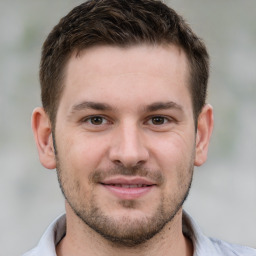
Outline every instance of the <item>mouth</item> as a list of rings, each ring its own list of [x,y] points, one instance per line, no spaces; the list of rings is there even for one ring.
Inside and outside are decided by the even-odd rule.
[[[112,186],[126,188],[137,188],[150,186],[152,185],[138,184],[104,184],[102,185],[107,185]]]
[[[116,197],[117,197],[124,200],[132,200],[140,198],[144,196],[149,193],[152,189],[156,187],[157,184],[151,181],[144,178],[138,177],[130,178],[124,177],[120,177],[118,178],[113,178],[105,180],[104,181],[100,183],[106,190]]]

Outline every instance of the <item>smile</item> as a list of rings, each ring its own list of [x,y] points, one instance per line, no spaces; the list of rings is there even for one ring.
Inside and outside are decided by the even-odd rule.
[[[150,186],[151,185],[139,184],[110,184],[108,185],[117,187],[128,188],[137,188]]]
[[[118,178],[113,178],[106,180],[101,183],[100,183],[103,187],[104,188],[114,196],[120,199],[125,200],[132,200],[140,198],[144,196],[149,193],[152,189],[156,187],[156,184],[151,181],[150,181],[145,178],[138,177],[130,178],[124,177]]]

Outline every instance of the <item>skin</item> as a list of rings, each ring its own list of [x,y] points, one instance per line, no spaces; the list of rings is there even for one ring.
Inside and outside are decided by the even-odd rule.
[[[57,247],[57,255],[138,255],[192,255],[193,249],[190,241],[182,234],[182,210],[181,205],[188,192],[192,177],[194,165],[201,166],[206,160],[209,141],[213,126],[213,114],[211,105],[205,105],[198,119],[197,131],[195,131],[191,96],[188,89],[189,83],[188,65],[185,53],[176,46],[154,46],[143,45],[126,48],[103,46],[90,48],[70,58],[65,71],[65,88],[61,98],[56,118],[55,139],[57,155],[55,155],[51,125],[47,115],[42,108],[35,109],[32,118],[32,125],[41,163],[48,169],[56,168],[63,192],[66,198],[67,230],[66,236]],[[132,184],[139,183],[148,183],[146,189],[139,188],[113,188],[112,183]],[[151,238],[136,244],[130,237],[137,236],[137,240],[148,232]],[[113,234],[120,240],[113,242]],[[107,239],[102,236],[101,231],[106,233]],[[103,224],[98,221],[104,218]]]

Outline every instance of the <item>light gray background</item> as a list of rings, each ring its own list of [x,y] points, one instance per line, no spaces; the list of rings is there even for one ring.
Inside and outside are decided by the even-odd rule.
[[[208,162],[202,167],[196,169],[193,187],[185,207],[198,222],[206,234],[233,242],[256,247],[256,169],[255,165],[256,147],[256,0],[239,0],[176,0],[165,1],[185,17],[195,31],[206,41],[211,57],[211,75],[208,101],[215,107],[215,127],[210,149]],[[26,0],[0,1],[0,139],[1,186],[0,201],[1,205],[0,216],[0,255],[19,255],[36,244],[48,224],[64,210],[63,199],[58,187],[55,171],[43,169],[39,162],[30,127],[30,119],[33,108],[40,105],[38,73],[41,46],[48,32],[66,12],[83,1],[46,0],[42,1]]]

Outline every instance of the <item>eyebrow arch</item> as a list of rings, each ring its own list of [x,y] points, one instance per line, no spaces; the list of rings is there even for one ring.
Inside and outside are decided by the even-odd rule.
[[[183,107],[180,105],[176,103],[171,101],[172,102],[158,102],[151,104],[147,106],[146,105],[145,111],[150,112],[159,111],[157,110],[171,109],[175,109],[181,111],[183,111]]]
[[[82,102],[77,104],[73,106],[72,105],[71,112],[69,113],[73,114],[76,112],[82,111],[83,110],[90,109],[102,111],[109,111],[113,110],[113,107],[105,103],[93,102],[88,101],[84,101]],[[183,110],[182,106],[176,103],[171,101],[172,102],[156,102],[149,105],[145,107],[145,112],[152,112],[160,110],[171,109],[175,109],[180,111],[184,111]]]
[[[71,107],[71,113],[75,113],[75,112],[84,110],[89,109],[104,111],[108,111],[113,109],[110,105],[103,103],[93,102],[87,101],[83,101],[85,102],[82,102]]]

